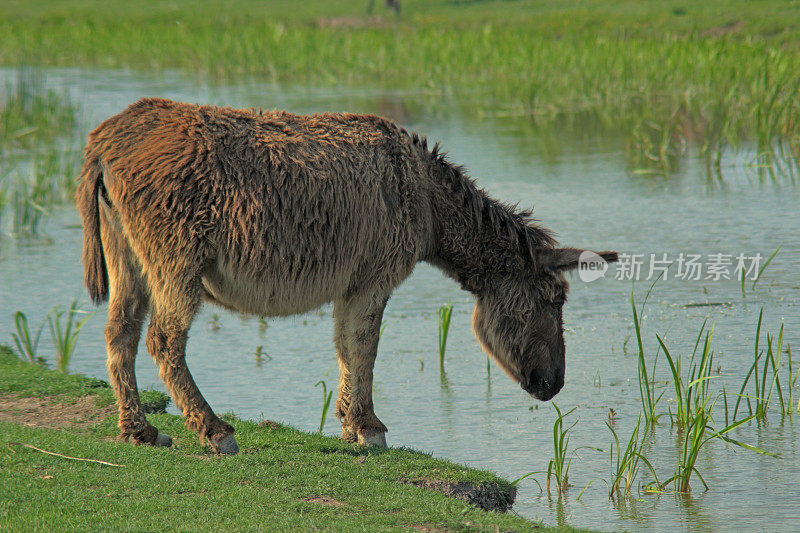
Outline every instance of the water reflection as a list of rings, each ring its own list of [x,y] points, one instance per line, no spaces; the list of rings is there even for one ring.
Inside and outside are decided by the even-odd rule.
[[[567,244],[649,253],[770,253],[781,244],[783,248],[755,290],[742,296],[737,280],[689,282],[669,277],[658,282],[643,320],[646,353],[656,354],[658,331],[676,353],[690,354],[703,319],[716,324],[714,346],[730,398],[751,364],[755,326],[760,309],[771,332],[783,321],[787,344],[797,344],[800,320],[797,302],[800,255],[800,194],[789,174],[772,178],[748,164],[754,153],[723,153],[721,178],[706,175],[706,161],[691,150],[666,178],[630,172],[624,137],[603,134],[592,124],[571,133],[537,131],[529,122],[496,118],[466,121],[452,102],[433,103],[421,94],[283,87],[250,82],[235,86],[202,85],[170,72],[162,75],[59,69],[48,71],[48,82],[69,92],[81,108],[73,150],[78,152],[88,130],[142,96],[162,96],[198,102],[285,108],[298,112],[341,110],[381,113],[442,142],[453,160],[467,165],[480,184],[498,198],[536,206],[536,215]],[[546,496],[539,487],[543,474],[521,481],[515,511],[546,523],[612,530],[645,529],[657,531],[730,529],[794,528],[800,497],[800,463],[797,458],[800,429],[793,418],[782,419],[774,408],[764,423],[747,423],[732,436],[782,455],[776,460],[714,442],[704,449],[697,467],[711,487],[706,494],[696,478],[690,495],[646,494],[611,500],[608,495],[610,433],[605,425],[611,408],[620,439],[631,434],[640,410],[635,339],[631,340],[630,282],[615,280],[613,269],[605,279],[586,284],[574,277],[566,310],[567,382],[557,401],[561,407],[578,407],[570,447],[582,448],[569,471],[574,487],[563,496]],[[514,479],[530,471],[546,470],[552,451],[553,407],[532,400],[494,364],[487,376],[486,357],[471,334],[472,298],[431,267],[422,264],[390,300],[375,373],[376,414],[389,426],[389,444],[415,447]],[[265,322],[204,308],[189,336],[189,365],[206,397],[218,412],[233,410],[243,417],[279,420],[313,432],[319,425],[319,380],[335,381],[336,365],[330,307],[317,313]],[[0,238],[0,308],[7,341],[14,311],[24,309],[33,324],[39,324],[49,310],[83,294],[79,221],[72,207],[64,207],[43,222],[42,235],[29,239]],[[681,447],[681,433],[664,416],[642,448],[663,480],[673,475]],[[103,308],[81,333],[72,369],[95,376],[106,376]],[[436,310],[445,302],[454,302],[445,373],[439,369]],[[165,390],[142,343],[136,369],[140,384]],[[684,307],[697,301],[732,302],[729,308]],[[655,378],[662,386],[669,376],[661,357]],[[660,408],[674,408],[668,386]],[[326,431],[336,435],[334,420],[329,420]],[[650,475],[642,471],[638,483],[649,482]]]

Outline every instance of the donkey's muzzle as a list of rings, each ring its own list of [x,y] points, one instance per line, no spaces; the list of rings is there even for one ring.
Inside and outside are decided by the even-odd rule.
[[[564,384],[564,377],[563,373],[557,372],[544,372],[540,373],[534,372],[529,377],[527,383],[522,383],[522,388],[527,392],[536,398],[541,401],[547,401],[554,397],[561,389]]]

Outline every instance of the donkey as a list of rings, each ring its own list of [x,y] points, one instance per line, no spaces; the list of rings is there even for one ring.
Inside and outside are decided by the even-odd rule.
[[[188,427],[220,454],[238,453],[233,427],[216,416],[193,380],[184,358],[188,332],[203,300],[240,313],[288,317],[334,302],[335,344],[341,373],[336,408],[344,440],[384,446],[386,428],[374,413],[372,397],[373,369],[384,308],[391,294],[421,260],[436,266],[476,297],[473,328],[484,349],[526,392],[546,402],[564,385],[565,358],[561,315],[568,287],[563,272],[577,267],[582,249],[557,248],[555,239],[526,213],[492,199],[435,146],[430,150],[425,139],[375,115],[329,113],[303,116],[280,111],[241,110],[147,98],[106,121],[90,134],[76,199],[83,223],[85,282],[94,304],[110,299],[106,332],[109,374],[118,400],[121,437],[139,443],[169,446],[172,439],[148,423],[137,390],[134,363],[144,319],[150,313],[146,344]],[[604,260],[615,261],[616,252],[601,252]]]

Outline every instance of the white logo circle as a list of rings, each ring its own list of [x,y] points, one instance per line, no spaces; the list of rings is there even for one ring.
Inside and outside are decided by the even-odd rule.
[[[599,255],[591,251],[586,250],[579,255],[578,270],[579,278],[584,282],[591,282],[596,280],[602,278],[608,269],[608,263]]]

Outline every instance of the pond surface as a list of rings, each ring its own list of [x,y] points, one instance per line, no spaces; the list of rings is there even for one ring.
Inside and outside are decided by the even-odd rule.
[[[752,362],[757,319],[763,307],[762,345],[785,324],[785,342],[796,346],[800,329],[800,213],[800,190],[788,176],[764,179],[753,165],[755,154],[744,150],[723,158],[723,179],[708,178],[701,158],[689,155],[669,178],[629,172],[623,139],[597,137],[553,139],[531,137],[518,119],[467,120],[457,104],[414,93],[282,87],[252,82],[234,86],[202,84],[177,74],[148,75],[119,71],[47,70],[48,85],[68,93],[80,107],[76,139],[83,139],[97,124],[144,95],[245,107],[283,108],[302,113],[330,110],[381,113],[443,145],[454,161],[464,165],[495,198],[535,207],[535,216],[555,231],[562,244],[643,255],[644,266],[635,290],[639,303],[654,277],[647,281],[650,255],[673,262],[682,254],[700,254],[705,267],[711,254],[761,256],[765,259],[782,247],[757,284],[743,296],[738,279],[675,279],[676,265],[655,285],[643,318],[644,343],[652,364],[658,332],[673,354],[690,355],[704,319],[715,326],[713,342],[718,375],[712,386],[737,392]],[[567,355],[566,385],[555,400],[563,412],[577,406],[566,422],[578,421],[570,433],[571,489],[562,497],[541,492],[534,478],[545,484],[544,473],[522,480],[514,510],[542,522],[608,530],[796,530],[800,513],[800,416],[781,418],[775,400],[765,422],[745,424],[731,435],[780,455],[775,459],[715,441],[702,450],[697,466],[711,489],[706,492],[695,477],[691,495],[643,494],[614,503],[608,498],[611,434],[605,424],[611,414],[621,439],[627,440],[641,410],[630,298],[633,283],[614,265],[601,280],[585,283],[573,275],[565,316]],[[421,264],[389,301],[375,374],[375,412],[389,428],[389,445],[408,446],[515,479],[529,472],[545,470],[553,453],[553,425],[557,416],[551,404],[534,401],[492,363],[491,367],[471,332],[472,297],[430,266]],[[323,379],[333,388],[338,378],[330,305],[303,316],[268,321],[268,326],[207,306],[195,321],[188,346],[189,366],[206,398],[218,413],[234,411],[242,418],[278,420],[312,432],[319,426]],[[10,343],[14,311],[24,310],[36,326],[56,304],[64,308],[77,297],[90,309],[82,284],[81,233],[74,208],[56,208],[34,239],[0,238],[0,341]],[[70,370],[105,379],[104,306],[82,331]],[[644,447],[661,480],[673,475],[682,438],[665,416]],[[454,307],[443,378],[438,365],[437,308],[451,301]],[[140,386],[165,390],[142,341],[136,369]],[[669,385],[659,408],[674,410],[674,392]],[[666,382],[670,375],[662,354],[655,379]],[[330,416],[324,432],[338,434],[338,422]],[[725,424],[721,400],[715,409],[717,427]],[[14,78],[12,71],[0,71],[0,83]],[[51,351],[45,331],[41,354]],[[259,346],[271,359],[254,356]],[[637,484],[651,479],[643,473]]]

